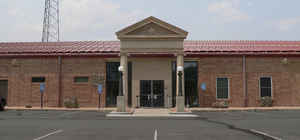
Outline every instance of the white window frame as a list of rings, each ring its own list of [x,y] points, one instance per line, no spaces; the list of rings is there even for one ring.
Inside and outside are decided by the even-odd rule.
[[[259,97],[262,98],[261,93],[261,78],[270,78],[271,82],[271,96],[270,96],[273,100],[273,83],[272,76],[262,76],[260,77],[259,78]]]
[[[230,79],[227,77],[217,77],[216,80],[216,99],[219,100],[229,100],[230,98]],[[218,78],[227,78],[228,84],[228,97],[226,98],[218,98],[217,91],[218,91],[217,88],[218,88],[217,81]]]

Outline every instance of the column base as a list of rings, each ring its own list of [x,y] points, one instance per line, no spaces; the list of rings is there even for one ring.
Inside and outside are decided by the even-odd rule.
[[[184,96],[176,96],[176,112],[184,112]]]
[[[117,112],[126,112],[125,100],[125,96],[117,96]]]

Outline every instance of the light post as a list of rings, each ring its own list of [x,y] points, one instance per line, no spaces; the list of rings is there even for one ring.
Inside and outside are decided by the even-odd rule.
[[[177,68],[179,80],[179,95],[177,96],[183,96],[182,87],[182,79],[183,71],[183,67],[182,66],[178,66]]]
[[[117,112],[126,112],[125,101],[125,99],[123,91],[123,77],[122,79],[124,70],[123,66],[120,66],[119,69],[120,74],[119,89],[119,93],[117,99]]]
[[[120,73],[119,84],[119,96],[123,96],[123,70],[124,70],[123,66],[120,66],[118,69]]]
[[[183,79],[182,81],[183,71],[184,70],[183,66],[178,66],[177,68],[179,84],[178,87],[178,96],[176,98],[176,112],[184,112],[184,101],[183,90],[182,86],[183,87],[182,83]]]

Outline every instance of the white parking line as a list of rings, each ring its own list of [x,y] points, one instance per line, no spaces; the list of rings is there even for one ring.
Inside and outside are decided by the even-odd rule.
[[[254,129],[250,129],[250,131],[260,134],[265,136],[270,137],[275,140],[282,140],[282,139],[271,135],[264,132],[259,131]]]
[[[154,140],[157,140],[157,129],[155,129],[154,136]]]
[[[34,140],[41,140],[51,135],[63,132],[63,130],[58,130],[53,132],[52,132],[43,136],[33,139]]]

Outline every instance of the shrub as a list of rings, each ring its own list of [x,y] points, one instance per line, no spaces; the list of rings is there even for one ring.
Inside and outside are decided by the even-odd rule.
[[[30,105],[25,105],[25,108],[32,108],[32,106]]]
[[[273,105],[273,101],[271,97],[265,96],[267,97],[263,97],[260,99],[260,103],[261,107],[272,107]]]
[[[212,106],[216,108],[228,108],[229,106],[229,102],[227,101],[217,101],[213,103]]]
[[[67,98],[64,102],[64,106],[67,108],[79,108],[79,104],[77,98],[75,97],[70,97],[72,98]]]

